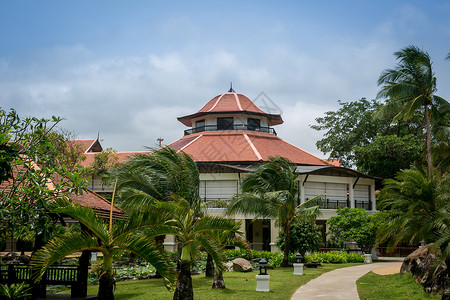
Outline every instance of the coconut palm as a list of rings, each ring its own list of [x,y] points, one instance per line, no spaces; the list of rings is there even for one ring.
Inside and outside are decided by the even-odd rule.
[[[450,240],[448,226],[450,218],[450,178],[447,173],[441,174],[437,171],[433,171],[431,179],[422,168],[404,170],[398,173],[395,179],[388,179],[383,182],[385,186],[381,193],[380,207],[393,209],[399,213],[393,215],[393,217],[384,221],[378,231],[378,235],[380,242],[387,241],[394,247],[398,244],[404,242],[411,244],[416,244],[423,240],[427,243],[438,242],[444,252],[450,252],[448,241]]]
[[[296,179],[299,175],[294,164],[290,163],[287,159],[280,157],[273,157],[267,162],[263,163],[255,170],[249,173],[242,179],[241,186],[242,193],[233,197],[228,207],[228,214],[237,213],[251,213],[255,215],[255,218],[271,218],[276,219],[279,227],[283,230],[285,238],[284,257],[281,266],[288,266],[288,258],[290,249],[289,245],[291,225],[294,219],[298,217],[313,220],[320,214],[319,208],[322,198],[319,196],[298,205],[298,199],[299,186]]]
[[[172,227],[164,224],[164,216],[161,216],[161,212],[155,212],[131,213],[120,220],[115,220],[111,218],[107,221],[97,216],[91,208],[81,206],[65,199],[57,199],[50,210],[54,213],[67,215],[77,220],[86,227],[88,231],[81,231],[72,226],[67,232],[52,239],[32,256],[31,263],[36,272],[34,280],[38,281],[44,274],[47,268],[60,259],[75,252],[87,250],[99,251],[104,255],[99,280],[98,299],[113,299],[114,277],[112,265],[113,257],[123,250],[132,252],[151,263],[170,284],[175,282],[175,273],[168,259],[160,248],[155,245],[152,238],[157,235],[174,233]]]
[[[435,105],[448,105],[446,100],[436,95],[436,78],[433,71],[430,57],[428,53],[414,46],[410,46],[394,53],[399,61],[395,69],[386,69],[381,75],[378,80],[378,85],[381,85],[381,89],[378,94],[378,98],[388,98],[386,104],[379,110],[377,114],[383,113],[384,111],[397,112],[394,121],[403,120],[407,121],[415,115],[419,109],[423,109],[426,133],[426,145],[427,153],[426,158],[428,165],[428,173],[431,177],[433,166],[431,146],[431,123],[430,121],[431,113]]]

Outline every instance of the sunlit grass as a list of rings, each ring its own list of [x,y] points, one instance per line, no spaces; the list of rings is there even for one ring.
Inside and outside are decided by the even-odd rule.
[[[270,292],[256,292],[256,275],[259,273],[255,271],[249,273],[229,272],[224,273],[224,279],[227,288],[224,290],[215,290],[211,289],[213,278],[206,278],[203,274],[193,276],[194,295],[195,299],[212,299],[216,300],[249,299],[289,299],[296,290],[296,289],[310,280],[326,272],[339,268],[360,265],[356,263],[349,263],[347,264],[323,264],[323,266],[316,269],[311,269],[305,268],[305,275],[301,276],[297,275],[293,275],[293,268],[279,268],[268,271],[270,278]],[[151,279],[147,280],[140,280],[117,282],[115,294],[115,299],[120,300],[172,299],[173,295],[173,291],[168,291],[165,287],[162,279]],[[95,285],[88,288],[88,294],[97,294],[98,286]]]
[[[405,274],[381,275],[374,274],[373,272],[369,272],[369,273],[357,280],[357,286],[360,299],[365,300],[401,300],[436,299],[440,299],[440,297],[430,295],[423,291],[422,286],[414,281],[411,273]]]

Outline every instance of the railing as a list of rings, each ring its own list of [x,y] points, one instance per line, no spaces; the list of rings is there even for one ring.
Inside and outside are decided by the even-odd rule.
[[[79,267],[65,266],[50,266],[47,270],[42,280],[46,282],[46,284],[63,285],[69,285],[73,284],[78,283],[79,271]],[[26,282],[31,283],[31,266],[27,265],[12,265],[2,266],[0,270],[0,283],[8,284]]]
[[[235,124],[230,126],[224,127],[219,127],[216,125],[208,125],[192,128],[184,131],[184,135],[188,135],[200,132],[209,131],[214,131],[235,130],[244,130],[261,132],[275,134],[273,135],[277,135],[276,131],[271,127],[267,127],[249,126],[245,124]]]
[[[348,200],[333,200],[327,199],[323,201],[322,202],[321,208],[326,209],[337,209],[346,207],[350,207],[350,204]]]
[[[372,208],[372,201],[361,201],[355,200],[355,208],[363,208],[367,210],[371,210]]]
[[[204,196],[203,201],[204,205],[208,208],[226,208],[228,205],[230,198],[205,198]]]

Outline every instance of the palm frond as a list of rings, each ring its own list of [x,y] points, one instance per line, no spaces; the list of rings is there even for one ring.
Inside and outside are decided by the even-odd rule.
[[[93,250],[104,251],[104,249],[98,246],[97,238],[89,235],[83,232],[72,230],[70,230],[63,235],[55,237],[51,240],[42,248],[32,255],[31,260],[31,264],[35,270],[39,270],[35,274],[34,281],[38,281],[44,274],[48,267],[60,259],[75,252],[86,250]]]

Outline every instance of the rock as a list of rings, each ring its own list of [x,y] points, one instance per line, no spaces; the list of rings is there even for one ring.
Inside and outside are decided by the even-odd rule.
[[[418,249],[406,257],[402,265],[400,272],[403,273],[411,272],[415,280],[421,284],[426,292],[431,294],[444,295],[450,294],[450,280],[448,276],[447,265],[443,262],[439,262],[436,256],[436,252],[432,251],[432,244],[429,244]]]
[[[233,270],[239,272],[249,272],[253,269],[251,264],[248,260],[241,258],[237,258],[233,260]]]
[[[224,270],[226,272],[233,270],[233,262],[228,262],[223,264]]]

